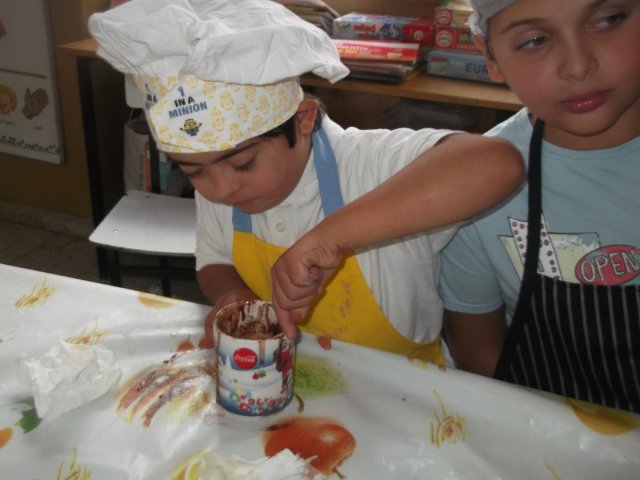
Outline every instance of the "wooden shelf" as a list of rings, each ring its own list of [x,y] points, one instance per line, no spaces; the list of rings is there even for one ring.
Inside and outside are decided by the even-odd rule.
[[[519,110],[522,106],[516,96],[505,86],[488,84],[433,76],[421,73],[401,83],[390,83],[345,79],[333,84],[319,77],[312,75],[304,75],[301,79],[302,85],[317,87],[411,99],[453,104],[465,105],[493,109],[515,111]],[[96,57],[97,43],[92,39],[83,40],[63,45],[59,47],[62,52],[77,56],[88,57]]]
[[[344,79],[334,84],[313,75],[304,75],[301,80],[303,85],[357,92],[445,103],[466,105],[493,109],[517,111],[523,106],[514,94],[506,86],[488,84],[433,76],[425,74],[417,75],[401,83],[390,83]]]
[[[97,43],[93,38],[86,39],[61,45],[58,47],[61,52],[64,53],[76,56],[87,57],[96,57]]]

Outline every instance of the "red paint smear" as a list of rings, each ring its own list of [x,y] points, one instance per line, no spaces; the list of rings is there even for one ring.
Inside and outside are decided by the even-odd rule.
[[[332,338],[327,336],[317,336],[316,339],[317,342],[320,346],[322,348],[325,350],[331,350],[332,348]]]

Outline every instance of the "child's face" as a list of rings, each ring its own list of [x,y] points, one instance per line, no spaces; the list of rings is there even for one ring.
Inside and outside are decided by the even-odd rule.
[[[312,111],[299,109],[296,115],[296,130],[297,140],[294,147],[290,147],[284,135],[251,139],[240,144],[230,151],[186,154],[171,154],[171,158],[175,161],[190,180],[196,190],[210,201],[236,207],[248,213],[260,213],[278,205],[294,190],[305,168],[310,150],[310,135],[312,130],[316,104]]]
[[[488,59],[490,71],[494,79],[506,82],[535,116],[546,120],[545,139],[567,148],[582,149],[605,148],[623,143],[640,134],[640,0],[518,0],[490,19],[488,41],[494,60]]]

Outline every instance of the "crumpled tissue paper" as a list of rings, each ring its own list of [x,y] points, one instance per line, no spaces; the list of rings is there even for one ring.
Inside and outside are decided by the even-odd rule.
[[[284,449],[272,457],[263,457],[253,461],[249,461],[237,456],[226,457],[211,450],[199,460],[198,478],[203,480],[320,480],[327,477],[312,473],[308,462],[288,449]]]
[[[60,341],[61,342],[39,358],[27,358],[23,361],[29,373],[36,409],[39,417],[47,422],[53,421],[65,413],[86,404],[103,395],[117,382],[122,372],[115,354],[103,346],[96,344],[92,345],[76,344]]]

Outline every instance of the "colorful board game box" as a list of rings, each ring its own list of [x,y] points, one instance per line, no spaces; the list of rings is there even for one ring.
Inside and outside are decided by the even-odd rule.
[[[444,0],[440,5],[435,8],[434,19],[434,25],[463,28],[468,27],[468,22],[469,18],[473,12],[472,8],[467,1],[459,0]]]
[[[421,17],[404,17],[353,12],[337,18],[333,20],[333,32],[332,37],[338,39],[346,39],[413,42],[419,43],[423,47],[428,47],[432,45],[433,31],[433,25],[429,19]]]
[[[411,22],[403,26],[404,37],[402,41],[411,43],[413,42],[417,43],[422,47],[431,47],[433,43],[434,29],[432,21],[428,18],[424,17],[420,17]]]
[[[366,60],[395,62],[412,64],[419,60],[420,53],[418,43],[391,42],[381,41],[332,39],[332,41],[336,47],[342,60]]]
[[[433,47],[439,49],[447,49],[478,53],[480,52],[480,50],[474,41],[471,33],[468,28],[458,28],[437,26],[435,29]]]
[[[448,50],[438,50],[434,49],[429,52],[427,60],[427,73],[434,75],[486,82],[489,83],[495,83],[489,77],[488,68],[482,56],[478,54]]]

